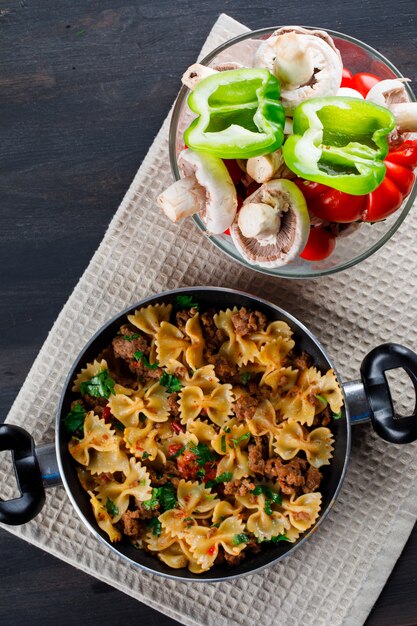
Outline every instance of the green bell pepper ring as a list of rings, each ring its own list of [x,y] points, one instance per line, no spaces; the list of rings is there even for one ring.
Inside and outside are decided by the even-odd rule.
[[[388,151],[387,135],[395,128],[396,120],[388,109],[357,98],[335,96],[310,99],[297,106],[294,112],[293,125],[294,134],[288,137],[283,147],[283,157],[288,168],[304,179],[324,184],[338,190],[354,195],[368,194],[378,187],[384,178],[386,169],[383,160]]]
[[[235,70],[220,72],[207,77],[198,83],[188,99],[188,104],[191,110],[198,115],[184,133],[184,140],[187,146],[197,151],[206,152],[221,158],[232,159],[246,159],[275,151],[282,146],[284,138],[285,112],[279,101],[280,95],[279,81],[266,69],[243,68]]]

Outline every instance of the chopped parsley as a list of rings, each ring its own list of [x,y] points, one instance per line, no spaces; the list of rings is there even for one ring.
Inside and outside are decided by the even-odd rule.
[[[144,355],[142,351],[138,350],[134,352],[134,359],[135,357],[136,361],[141,361],[145,367],[151,370],[153,370],[159,367],[159,363],[157,361],[153,364],[150,364],[148,358]]]
[[[111,377],[108,369],[104,369],[95,376],[94,376],[88,381],[81,383],[81,394],[83,395],[88,394],[93,397],[102,397],[108,399],[111,394],[115,395],[114,387],[115,383]]]
[[[148,510],[155,509],[159,503],[159,509],[163,512],[174,508],[177,502],[176,493],[174,486],[170,483],[166,483],[160,487],[154,488],[152,490],[152,494],[150,499],[143,502],[143,506]]]
[[[235,439],[231,438],[232,443],[233,441],[233,445],[236,449],[238,445],[238,444],[250,438],[250,432],[248,432]]]
[[[281,541],[290,541],[290,539],[284,535],[276,535],[278,536],[273,536],[269,539],[258,539],[258,543],[277,543]]]
[[[267,515],[272,515],[273,512],[271,506],[271,500],[265,498],[264,511]]]
[[[128,340],[126,341],[131,342],[135,339],[136,339],[140,337],[140,335],[139,333],[135,333],[131,335],[123,335],[123,339]]]
[[[147,526],[152,532],[154,534],[158,536],[160,536],[162,531],[162,527],[161,523],[157,517],[154,517],[148,521]]]
[[[109,515],[113,517],[117,516],[119,512],[118,509],[118,508],[113,501],[108,498],[106,503],[105,506],[106,510]]]
[[[181,447],[175,452],[168,457],[169,460],[173,460],[179,456],[184,452],[185,448],[185,446],[183,447]]]
[[[143,412],[139,413],[139,420],[141,423],[145,423],[146,421],[146,416]]]
[[[251,374],[248,372],[244,372],[240,375],[243,386],[244,385],[247,385],[251,378]]]
[[[212,451],[210,449],[207,445],[199,442],[196,446],[189,446],[189,450],[196,456],[196,461],[199,466],[203,467],[206,463],[211,462],[216,460],[216,454]]]
[[[271,507],[272,503],[277,504],[282,504],[282,499],[281,494],[273,491],[266,485],[257,485],[250,493],[254,495],[258,495],[263,494],[265,495],[265,499],[264,510],[266,514],[271,515],[273,512]]]
[[[145,460],[151,456],[151,454],[146,451],[144,451],[141,458],[143,459],[141,460]]]
[[[63,421],[65,427],[68,432],[74,433],[82,428],[86,415],[86,410],[82,405],[77,403],[74,406]]]
[[[221,451],[224,453],[226,453],[226,438],[224,434],[221,438]]]
[[[327,406],[328,402],[326,398],[323,396],[317,393],[315,397],[326,406]]]
[[[199,308],[199,304],[197,302],[193,302],[193,296],[183,295],[178,295],[175,302],[176,308],[181,309],[189,309],[193,308],[197,310],[198,312]]]
[[[223,428],[224,432],[229,433],[231,432],[231,429],[228,427],[226,426]]]
[[[202,468],[196,472],[196,477],[201,479],[205,477],[206,472],[204,468]]]
[[[114,418],[112,422],[115,428],[121,431],[123,431],[125,427],[120,421],[115,418]]]
[[[248,543],[249,539],[249,537],[247,534],[243,533],[239,534],[235,534],[233,537],[232,543],[235,545],[238,545],[242,543]]]
[[[332,415],[333,419],[337,420],[342,418],[342,410],[341,410],[337,413],[332,413]]]
[[[206,488],[211,488],[220,483],[222,483],[227,482],[231,480],[233,475],[231,472],[224,472],[213,480],[210,480],[206,482]]]
[[[169,393],[178,392],[183,388],[180,381],[176,376],[172,374],[168,374],[167,372],[163,372],[162,376],[160,378],[160,384],[166,387]]]

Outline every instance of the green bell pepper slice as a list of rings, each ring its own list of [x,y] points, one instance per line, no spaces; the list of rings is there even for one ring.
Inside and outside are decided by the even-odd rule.
[[[383,160],[389,149],[387,136],[395,127],[396,121],[393,115],[388,109],[357,98],[333,96],[307,100],[296,107],[293,119],[293,134],[288,137],[283,147],[283,157],[288,168],[304,179],[324,184],[340,191],[354,195],[363,195],[371,192],[379,186],[384,178],[386,170]]]
[[[266,69],[241,68],[217,73],[207,77],[197,84],[188,99],[188,105],[197,116],[184,133],[185,144],[196,151],[204,152],[226,159],[246,159],[275,151],[282,146],[284,138],[285,113],[280,101],[280,82]]]

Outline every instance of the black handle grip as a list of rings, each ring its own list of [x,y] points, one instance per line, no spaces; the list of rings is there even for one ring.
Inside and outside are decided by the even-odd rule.
[[[417,401],[412,415],[407,417],[396,417],[388,383],[385,374],[387,370],[398,368],[404,369],[410,377],[417,397],[417,354],[402,345],[391,343],[387,343],[379,346],[372,350],[365,358],[361,366],[361,373],[362,379],[372,413],[371,417],[373,426],[378,435],[389,442],[400,444],[409,443],[417,439]]]
[[[0,428],[0,451],[11,450],[17,483],[21,493],[19,498],[0,502],[0,521],[5,524],[14,525],[24,524],[34,518],[41,510],[45,501],[45,494],[38,462],[35,453],[35,447],[33,439],[25,430],[17,426],[2,424]]]

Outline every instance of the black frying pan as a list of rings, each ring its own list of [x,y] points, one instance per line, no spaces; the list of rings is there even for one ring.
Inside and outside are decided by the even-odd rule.
[[[248,294],[228,289],[209,287],[196,287],[171,291],[147,298],[119,314],[94,335],[77,358],[67,377],[57,411],[55,451],[52,445],[35,447],[32,437],[22,428],[5,424],[0,427],[0,450],[11,450],[21,497],[0,503],[0,522],[15,525],[26,523],[39,513],[45,501],[45,488],[63,483],[74,508],[91,532],[119,555],[147,571],[176,579],[212,582],[233,578],[257,571],[282,559],[309,538],[326,516],[338,494],[345,475],[350,452],[351,424],[371,420],[375,431],[387,441],[398,444],[413,442],[417,437],[417,402],[412,417],[396,418],[385,371],[401,367],[408,373],[417,395],[417,354],[399,344],[384,344],[377,347],[366,356],[361,367],[361,380],[343,384],[330,358],[315,336],[294,317],[269,302]],[[323,496],[321,513],[315,525],[294,544],[283,542],[270,545],[259,553],[250,555],[234,568],[219,564],[203,574],[195,575],[184,569],[173,570],[145,551],[135,549],[128,543],[110,544],[106,534],[96,524],[88,496],[79,483],[76,472],[76,465],[68,451],[69,437],[62,425],[62,420],[68,413],[74,396],[71,391],[72,383],[79,370],[92,360],[109,344],[128,314],[141,307],[159,302],[174,303],[178,294],[191,294],[199,303],[201,311],[210,308],[221,309],[239,307],[262,311],[270,322],[277,318],[286,321],[293,330],[297,351],[305,351],[312,356],[315,364],[322,371],[334,368],[346,399],[342,419],[333,422],[332,429],[335,439],[335,448],[331,465],[321,468],[324,476],[320,490]]]

